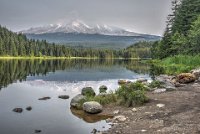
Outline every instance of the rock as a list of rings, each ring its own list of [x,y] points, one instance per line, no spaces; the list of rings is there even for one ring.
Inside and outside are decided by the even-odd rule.
[[[35,130],[35,133],[41,133],[43,131],[39,130]]]
[[[162,93],[166,92],[166,89],[164,88],[160,88],[162,89],[157,89],[152,92],[154,93]]]
[[[178,75],[177,74],[176,81],[177,82],[184,84],[190,83],[195,81],[196,79],[195,75],[190,73],[182,73]]]
[[[41,98],[37,99],[39,100],[47,100],[52,98],[49,97],[43,97]]]
[[[97,132],[97,129],[94,128],[91,133],[94,134],[98,133]]]
[[[128,82],[125,80],[118,80],[118,84],[121,85],[126,84]]]
[[[63,99],[69,99],[69,95],[59,95],[58,98]]]
[[[95,114],[102,112],[103,108],[102,105],[97,102],[93,101],[89,101],[91,102],[85,102],[83,105],[83,110],[88,113]]]
[[[31,111],[32,109],[31,105],[30,107],[29,105],[26,109],[27,111]]]
[[[114,112],[113,110],[113,114],[118,114],[119,112],[119,110],[115,110]]]
[[[133,112],[137,112],[137,109],[135,108],[132,109]]]
[[[200,76],[200,67],[199,69],[195,69],[190,72],[191,73],[196,77],[197,80]]]
[[[141,130],[141,132],[146,132],[148,130],[143,130],[145,129]]]
[[[92,87],[86,87],[82,89],[81,94],[85,96],[95,96],[95,93]]]
[[[175,83],[175,87],[182,87],[186,85],[187,84],[181,84],[177,82]]]
[[[106,93],[106,92],[108,88],[104,85],[103,85],[99,87],[99,93]]]
[[[13,111],[17,113],[22,113],[23,111],[23,109],[21,108],[14,108]]]
[[[173,86],[168,86],[166,87],[165,87],[167,91],[173,91],[177,89]]]
[[[160,108],[166,107],[165,106],[165,104],[157,104],[156,106]]]
[[[112,119],[114,120],[122,122],[126,121],[128,119],[123,115],[118,115],[120,116],[116,116]]]
[[[80,94],[79,94],[73,98],[72,99],[70,103],[70,107],[71,106],[78,109],[81,108],[80,103],[80,101],[82,101],[86,100],[86,97]]]
[[[136,82],[143,83],[147,82],[147,79],[143,78],[139,78],[139,80],[138,78]]]

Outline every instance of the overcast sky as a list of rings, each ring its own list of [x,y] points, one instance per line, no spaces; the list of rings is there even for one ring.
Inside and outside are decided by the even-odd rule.
[[[81,20],[89,24],[104,24],[121,27],[135,32],[162,35],[165,27],[166,16],[170,13],[171,4],[171,0],[0,0],[0,24],[14,31],[23,30],[32,27],[47,25],[47,24],[62,23],[66,22],[70,20],[77,19]]]

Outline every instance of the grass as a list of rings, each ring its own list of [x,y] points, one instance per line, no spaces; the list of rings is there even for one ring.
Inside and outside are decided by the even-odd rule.
[[[157,69],[157,71],[159,67],[160,68],[160,72],[163,74],[167,74],[172,75],[181,73],[185,73],[191,71],[193,69],[200,67],[200,55],[193,56],[185,55],[176,55],[178,56],[170,57],[166,58],[162,60],[153,60],[152,63]]]
[[[94,101],[98,102],[103,105],[104,105],[117,102],[117,95],[115,93],[111,92],[109,94],[103,95],[98,95],[94,97],[90,97],[85,100],[90,101]]]

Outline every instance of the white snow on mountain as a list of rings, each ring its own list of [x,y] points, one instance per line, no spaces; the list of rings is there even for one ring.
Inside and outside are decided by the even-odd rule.
[[[72,21],[66,24],[51,24],[46,26],[31,28],[27,30],[20,31],[20,33],[29,34],[37,34],[54,33],[75,33],[92,34],[111,35],[120,36],[139,36],[140,34],[127,30],[121,28],[105,25],[98,25],[100,24],[94,25],[88,25],[84,23],[85,22],[78,20],[74,20],[76,21]]]

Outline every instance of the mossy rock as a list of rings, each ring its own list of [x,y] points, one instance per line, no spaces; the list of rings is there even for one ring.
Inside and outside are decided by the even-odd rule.
[[[99,93],[106,93],[107,89],[108,89],[107,86],[103,85],[99,87]]]
[[[87,97],[94,96],[96,95],[92,87],[86,87],[82,89],[81,94],[84,96],[89,96]]]

